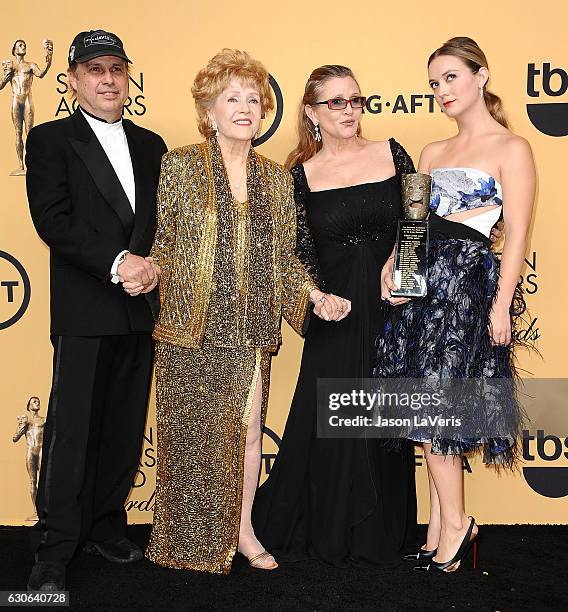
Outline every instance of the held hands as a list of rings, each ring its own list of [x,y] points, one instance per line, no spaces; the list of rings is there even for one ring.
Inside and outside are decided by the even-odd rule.
[[[394,283],[392,279],[394,258],[392,255],[384,265],[381,272],[381,299],[387,302],[392,306],[396,306],[404,304],[410,301],[410,298],[398,297],[392,297],[391,292],[399,288]]]
[[[139,256],[128,253],[124,261],[118,266],[117,273],[124,289],[132,298],[142,293],[148,293],[154,289],[158,283],[161,272],[160,268],[154,263],[153,258],[149,257],[144,258]]]
[[[315,288],[310,294],[310,300],[314,305],[314,314],[325,321],[339,321],[345,318],[349,313],[351,309],[351,301],[331,294],[324,293]]]

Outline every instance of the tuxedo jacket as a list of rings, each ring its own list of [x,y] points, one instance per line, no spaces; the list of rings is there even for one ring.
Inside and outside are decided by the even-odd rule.
[[[26,141],[26,184],[31,215],[38,233],[50,249],[51,333],[57,335],[92,336],[151,332],[153,327],[153,311],[157,306],[157,292],[130,298],[119,285],[111,282],[110,271],[116,256],[124,249],[141,256],[148,256],[154,238],[156,218],[156,196],[162,155],[166,152],[166,145],[160,136],[125,119],[123,123],[132,162],[135,182],[135,215],[120,182],[98,139],[81,112],[77,110],[72,116],[33,127]]]

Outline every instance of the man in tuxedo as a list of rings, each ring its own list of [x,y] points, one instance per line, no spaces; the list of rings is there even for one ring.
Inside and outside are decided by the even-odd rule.
[[[39,519],[31,534],[36,558],[28,584],[30,590],[61,590],[65,588],[65,568],[79,547],[121,564],[142,559],[142,551],[125,537],[126,517],[124,505],[135,475],[142,445],[153,358],[152,330],[159,270],[148,256],[155,232],[156,196],[161,158],[167,149],[161,137],[121,117],[128,94],[128,59],[121,40],[114,34],[98,30],[78,34],[70,47],[68,77],[79,107],[72,116],[34,127],[27,138],[27,191],[32,219],[39,235],[50,248],[51,338],[54,349],[52,386],[44,436],[43,452],[36,506]],[[132,297],[121,285],[141,287]]]

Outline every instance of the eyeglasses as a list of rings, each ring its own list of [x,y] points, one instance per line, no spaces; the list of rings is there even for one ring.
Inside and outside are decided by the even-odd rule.
[[[326,104],[330,110],[342,110],[346,108],[348,103],[354,109],[364,108],[366,103],[366,97],[362,96],[356,96],[350,99],[338,98],[334,98],[314,103],[316,105],[321,105]]]

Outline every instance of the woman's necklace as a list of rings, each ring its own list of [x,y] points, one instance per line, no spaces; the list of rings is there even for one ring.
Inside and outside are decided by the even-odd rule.
[[[241,188],[240,187],[244,178],[245,178],[246,172],[246,162],[243,169],[243,170],[240,176],[239,182],[238,183],[234,183],[235,187],[237,190]]]

